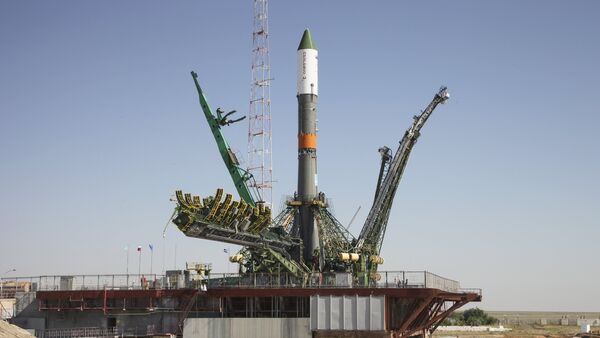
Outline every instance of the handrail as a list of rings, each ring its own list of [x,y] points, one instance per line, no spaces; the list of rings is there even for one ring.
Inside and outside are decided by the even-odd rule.
[[[227,273],[211,273],[207,276],[201,276],[194,274],[184,274],[182,270],[179,274],[170,274],[166,276],[156,274],[128,275],[124,274],[102,275],[68,275],[17,277],[6,277],[0,279],[3,284],[3,290],[7,293],[39,291],[110,290],[131,290],[201,288],[205,286],[210,288],[338,288],[433,288],[456,293],[476,293],[481,295],[481,289],[462,289],[458,281],[442,277],[427,271],[381,271],[371,278],[357,278],[362,276],[354,276],[350,273],[317,273],[305,274],[300,276],[287,273],[251,273],[247,274]],[[361,282],[365,280],[371,280],[367,285]]]

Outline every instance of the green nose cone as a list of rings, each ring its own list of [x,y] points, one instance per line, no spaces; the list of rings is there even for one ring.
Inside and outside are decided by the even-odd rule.
[[[316,45],[313,41],[311,35],[310,31],[306,28],[303,35],[299,45],[298,50],[305,49],[312,49],[317,50]]]

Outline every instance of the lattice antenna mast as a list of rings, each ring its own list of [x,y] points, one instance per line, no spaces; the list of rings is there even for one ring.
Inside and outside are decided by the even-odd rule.
[[[267,0],[254,0],[254,7],[252,59],[252,75],[251,94],[249,111],[248,148],[248,172],[255,178],[248,183],[258,190],[264,202],[271,206],[272,202],[272,141],[270,99],[270,87],[271,83],[268,35],[268,5]]]

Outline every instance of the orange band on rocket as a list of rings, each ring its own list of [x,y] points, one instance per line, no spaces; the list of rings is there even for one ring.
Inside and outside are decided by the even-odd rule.
[[[298,137],[298,145],[299,149],[316,149],[317,147],[317,134],[307,133],[305,134],[299,134]]]

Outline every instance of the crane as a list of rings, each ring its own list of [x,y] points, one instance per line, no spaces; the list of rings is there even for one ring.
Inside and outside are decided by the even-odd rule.
[[[376,263],[380,252],[386,229],[393,200],[401,178],[410,154],[413,147],[420,135],[420,131],[438,104],[443,103],[450,98],[446,87],[441,87],[438,93],[436,93],[432,101],[420,115],[414,117],[414,121],[412,125],[405,133],[394,156],[392,158],[390,149],[386,147],[380,148],[379,151],[382,157],[380,171],[374,201],[358,239],[356,247],[364,257],[374,257],[370,260]]]

